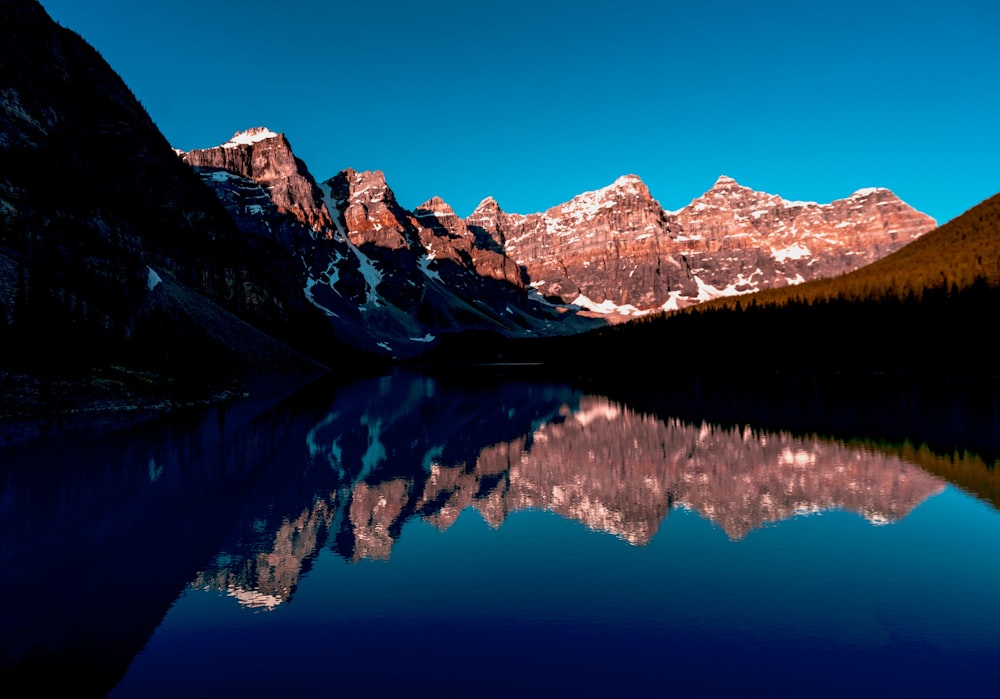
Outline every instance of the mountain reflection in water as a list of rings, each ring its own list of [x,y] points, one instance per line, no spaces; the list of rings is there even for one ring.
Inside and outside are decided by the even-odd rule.
[[[563,386],[501,385],[485,400],[442,389],[435,381],[424,377],[397,375],[353,386],[306,434],[306,473],[334,472],[336,486],[266,528],[256,520],[195,579],[194,586],[225,590],[246,606],[271,608],[291,596],[303,569],[324,544],[348,560],[388,559],[407,519],[421,518],[446,531],[466,508],[474,508],[491,527],[499,528],[511,513],[528,509],[547,510],[638,546],[647,545],[673,507],[691,510],[720,527],[734,541],[769,523],[838,508],[856,513],[875,525],[896,521],[943,488],[946,482],[898,458],[816,439],[804,440],[790,435],[667,420],[638,413],[599,396],[585,395]]]
[[[308,628],[332,624],[356,634],[409,633],[405,615],[422,613],[436,589],[466,600],[473,627],[443,599],[440,614],[420,628],[456,653],[474,652],[457,641],[475,627],[479,642],[525,650],[538,677],[546,674],[540,646],[568,642],[563,627],[545,620],[602,608],[595,626],[574,626],[566,657],[611,633],[621,642],[648,616],[653,640],[683,618],[726,628],[730,617],[753,613],[756,604],[738,604],[739,577],[758,598],[807,565],[816,536],[839,543],[837,529],[797,525],[790,551],[747,564],[762,552],[749,533],[782,520],[832,510],[854,513],[861,528],[903,520],[922,502],[946,489],[946,482],[887,450],[855,448],[834,441],[652,415],[560,383],[500,380],[460,383],[402,372],[345,386],[318,385],[265,412],[235,404],[94,438],[45,441],[4,451],[0,479],[0,597],[0,673],[8,683],[30,681],[40,692],[66,674],[77,679],[79,695],[103,695],[117,686],[125,696],[144,696],[163,676],[130,671],[172,620],[184,626],[192,618],[176,611],[205,590],[220,591],[270,620],[309,617]],[[332,563],[376,588],[345,617],[326,616],[342,592],[317,592],[309,573],[324,582]],[[950,566],[989,583],[996,574],[991,559],[934,543],[938,558],[961,554]],[[586,581],[602,584],[620,574],[656,592],[632,609],[628,596],[609,596]],[[469,536],[469,516],[501,531],[475,532],[475,547],[459,554],[426,534],[438,530]],[[896,570],[926,565],[919,533],[900,549]],[[717,634],[710,625],[689,652],[697,657],[738,641]],[[679,605],[659,599],[664,585],[707,591]],[[690,544],[691,521],[709,521],[719,535]],[[997,616],[962,611],[965,627],[977,634]],[[805,602],[800,611],[780,607],[774,618],[809,618],[823,608]],[[206,617],[187,642],[224,627],[221,617]],[[623,647],[603,660],[616,667],[641,649]],[[760,638],[784,648],[796,645],[779,624],[777,636]],[[365,664],[363,647],[343,646],[337,652]],[[582,523],[571,542],[553,522]],[[567,567],[539,577],[538,566],[549,559]],[[146,658],[170,664],[178,646]],[[708,542],[715,554],[711,567],[696,553]],[[830,648],[810,645],[818,668]],[[666,519],[679,509],[678,526],[662,532]],[[442,580],[450,556],[463,556]],[[971,659],[993,652],[984,641]],[[224,608],[254,618],[227,599]],[[966,595],[951,594],[949,604],[965,604]],[[234,685],[220,695],[236,695],[247,685]],[[489,559],[495,545],[510,558]],[[903,599],[893,590],[879,605]],[[400,571],[414,578],[395,588]],[[768,623],[757,620],[744,626],[744,633]],[[513,590],[504,583],[508,575],[522,583]],[[970,536],[990,537],[993,524]],[[954,577],[933,580],[935,592]],[[218,642],[237,644],[241,631]],[[265,648],[266,635],[247,642]],[[310,647],[286,645],[290,655]],[[387,617],[405,626],[385,627]],[[760,571],[774,571],[764,585]]]

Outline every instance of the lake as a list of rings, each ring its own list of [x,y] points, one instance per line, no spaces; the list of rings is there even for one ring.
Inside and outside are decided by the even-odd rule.
[[[6,687],[25,682],[31,696],[70,677],[73,696],[168,697],[412,696],[417,697],[667,695],[742,696],[996,696],[995,662],[1000,655],[1000,519],[996,468],[957,446],[997,443],[997,399],[948,403],[934,394],[925,405],[906,393],[902,413],[930,417],[932,445],[962,431],[946,451],[896,439],[903,418],[883,418],[885,434],[804,429],[805,404],[786,407],[788,429],[780,429],[780,411],[742,393],[726,415],[682,400],[652,402],[625,388],[604,391],[507,373],[461,381],[402,371],[345,384],[319,383],[275,404],[234,403],[116,431],[32,442],[0,452],[0,650]],[[816,399],[826,406],[835,425],[847,409]]]

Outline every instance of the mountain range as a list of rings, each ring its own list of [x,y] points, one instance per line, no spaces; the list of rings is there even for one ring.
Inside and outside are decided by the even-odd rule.
[[[571,334],[597,325],[682,308],[707,300],[841,274],[873,262],[934,228],[935,220],[909,207],[887,189],[864,189],[833,203],[794,202],[747,188],[723,175],[705,194],[676,212],[665,211],[638,177],[626,174],[605,188],[580,195],[545,212],[526,215],[506,212],[489,196],[464,220],[438,196],[409,211],[400,206],[382,173],[345,170],[319,184],[292,151],[287,138],[262,126],[239,133],[221,146],[178,154],[199,173],[247,235],[259,235],[279,240],[301,262],[303,290],[308,300],[326,313],[342,341],[399,358],[421,353],[439,336],[471,329],[492,330],[508,338]]]

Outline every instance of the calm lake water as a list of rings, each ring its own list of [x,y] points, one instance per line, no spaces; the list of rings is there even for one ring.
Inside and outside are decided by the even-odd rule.
[[[997,475],[983,463],[868,439],[845,442],[734,422],[724,424],[649,411],[559,383],[508,379],[459,384],[403,372],[342,386],[315,386],[276,406],[231,405],[104,435],[35,443],[0,452],[0,644],[6,688],[25,681],[29,695],[70,678],[73,696],[178,697],[409,696],[413,697],[698,695],[703,696],[995,696],[1000,648],[1000,516],[995,506]]]

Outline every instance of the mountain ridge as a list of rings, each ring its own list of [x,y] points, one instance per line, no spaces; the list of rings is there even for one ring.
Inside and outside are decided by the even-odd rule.
[[[332,187],[324,201],[313,193],[312,209],[325,213],[297,218],[326,239],[342,233],[355,247],[373,245],[377,259],[365,268],[380,271],[380,284],[388,279],[386,250],[408,250],[426,274],[447,259],[470,273],[508,283],[516,290],[526,289],[528,299],[551,305],[559,314],[595,318],[612,323],[722,297],[839,274],[875,260],[934,227],[934,220],[910,207],[886,188],[864,188],[828,204],[792,201],[741,186],[732,178],[722,174],[708,191],[677,211],[665,210],[638,175],[624,174],[603,188],[586,192],[538,214],[508,213],[489,195],[463,220],[441,196],[435,196],[409,211],[400,205],[381,171],[358,172],[348,167],[319,187]],[[246,164],[234,165],[232,151],[258,148],[272,140],[288,152],[282,158],[297,161],[285,135],[260,127],[236,134],[225,144],[180,155],[195,168],[224,167],[274,189],[272,184]],[[509,335],[509,316],[506,305],[493,304],[494,325]],[[413,260],[401,260],[412,293],[423,293],[413,279]],[[549,334],[550,320],[524,328],[532,333]],[[412,316],[413,297],[395,303]],[[441,330],[416,328],[418,336],[437,335]],[[537,306],[529,315],[540,315]]]

